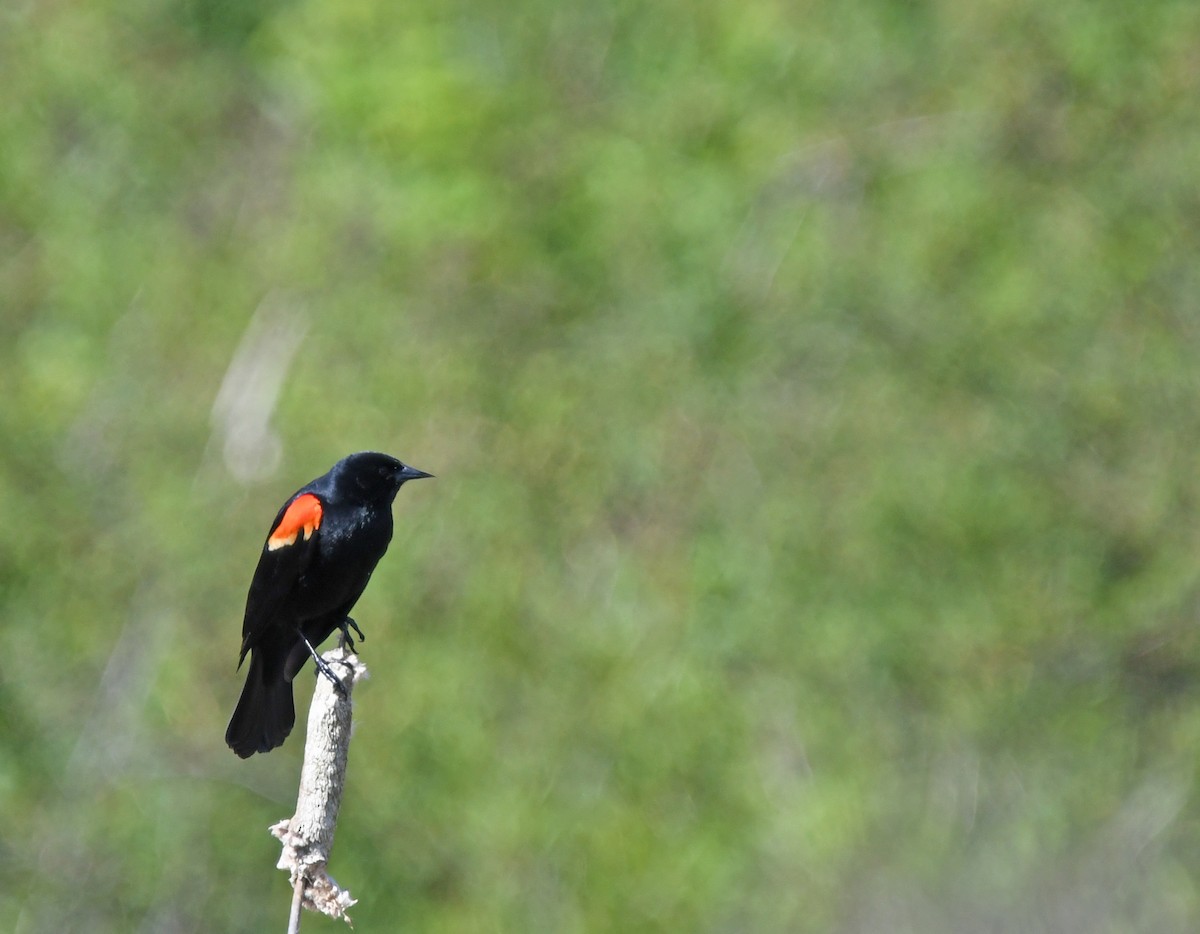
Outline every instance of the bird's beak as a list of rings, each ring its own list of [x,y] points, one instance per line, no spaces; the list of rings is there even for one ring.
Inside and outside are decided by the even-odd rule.
[[[424,478],[431,478],[435,475],[428,473],[407,465],[403,465],[398,475],[401,482]]]

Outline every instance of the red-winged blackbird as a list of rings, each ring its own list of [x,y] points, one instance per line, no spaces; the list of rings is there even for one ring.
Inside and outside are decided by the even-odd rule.
[[[349,615],[393,535],[392,502],[406,481],[433,476],[382,453],[362,452],[341,459],[329,472],[301,488],[286,501],[272,524],[249,589],[244,621],[239,669],[248,651],[251,656],[246,682],[226,733],[226,743],[242,758],[266,752],[284,743],[295,721],[292,680],[311,655],[325,674],[338,683],[313,648],[339,628],[348,638],[348,626],[363,636]]]

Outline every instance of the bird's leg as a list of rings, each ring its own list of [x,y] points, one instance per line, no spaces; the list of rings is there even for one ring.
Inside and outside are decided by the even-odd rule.
[[[349,696],[346,686],[342,681],[332,670],[326,661],[320,656],[302,631],[297,629],[298,634],[308,649],[319,673],[327,677],[344,699]]]
[[[342,635],[341,637],[342,645],[348,648],[351,653],[355,652],[355,644],[348,630],[353,629],[360,641],[365,641],[365,635],[359,627],[353,618],[347,616],[339,625]]]

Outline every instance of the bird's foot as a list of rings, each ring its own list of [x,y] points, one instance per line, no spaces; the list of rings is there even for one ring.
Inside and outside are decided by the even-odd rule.
[[[356,651],[354,640],[350,637],[350,629],[353,629],[360,641],[365,641],[365,635],[359,627],[353,618],[347,616],[339,625],[341,632],[341,644],[345,647],[352,653]]]
[[[308,649],[313,659],[318,672],[326,677],[343,698],[349,698],[349,693],[343,681],[335,674],[330,666],[318,653],[304,634],[300,632],[300,637]]]

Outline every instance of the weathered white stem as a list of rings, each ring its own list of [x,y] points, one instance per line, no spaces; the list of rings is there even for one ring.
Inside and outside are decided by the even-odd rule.
[[[304,759],[295,815],[271,827],[271,833],[282,842],[283,848],[277,867],[289,872],[293,888],[303,880],[303,907],[349,921],[346,910],[356,902],[346,890],[342,890],[325,870],[332,848],[345,777],[352,720],[350,695],[356,681],[366,677],[366,669],[356,656],[340,646],[325,653],[323,658],[345,685],[347,696],[343,697],[327,678],[318,676],[309,712]]]
[[[289,914],[287,934],[299,934],[304,903],[305,881],[299,876],[293,886],[293,897]]]

